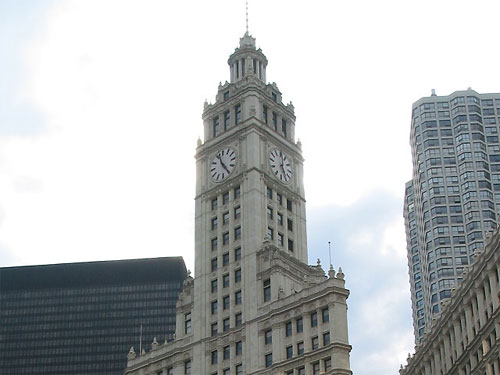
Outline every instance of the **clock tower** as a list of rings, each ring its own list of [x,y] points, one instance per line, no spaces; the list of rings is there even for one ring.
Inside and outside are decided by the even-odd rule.
[[[282,103],[282,95],[275,83],[266,83],[267,59],[248,32],[240,40],[239,47],[229,56],[230,80],[219,86],[214,104],[205,102],[203,114],[204,141],[199,140],[196,152],[195,240],[195,278],[188,277],[177,304],[176,339],[139,356],[131,350],[126,374],[210,374],[283,374],[290,375],[325,374],[350,375],[346,300],[349,292],[345,289],[343,271],[336,273],[331,267],[327,277],[320,265],[308,266],[303,165],[300,142],[295,141],[295,118],[293,105]]]

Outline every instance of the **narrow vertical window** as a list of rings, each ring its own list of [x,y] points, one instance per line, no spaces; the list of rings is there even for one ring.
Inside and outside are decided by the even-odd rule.
[[[185,314],[185,323],[184,321],[185,329],[185,334],[187,334],[191,333],[191,314],[190,312]]]
[[[228,130],[230,126],[230,111],[226,111],[224,114],[224,130]]]
[[[324,323],[329,322],[329,312],[328,308],[324,308],[322,311],[322,322]]]
[[[241,121],[241,105],[239,104],[235,106],[235,124],[239,124]]]
[[[213,119],[213,136],[216,137],[219,133],[219,120],[218,116]]]
[[[272,112],[272,124],[275,131],[279,130],[277,128],[277,126],[278,121],[277,114],[275,112]]]
[[[269,279],[267,279],[263,281],[263,290],[264,302],[270,301],[271,297],[271,280]]]
[[[191,361],[189,360],[184,363],[184,374],[188,375],[191,374]]]
[[[263,110],[262,114],[264,123],[268,124],[268,118],[267,120],[268,114],[268,110],[267,106],[263,105]]]
[[[282,119],[282,133],[285,138],[287,137],[287,124],[285,119]]]

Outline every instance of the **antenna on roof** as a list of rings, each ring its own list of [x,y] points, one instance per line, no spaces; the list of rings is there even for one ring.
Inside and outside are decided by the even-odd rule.
[[[329,249],[329,260],[330,266],[332,266],[331,251],[331,243],[332,242],[328,241]]]
[[[249,28],[248,13],[248,0],[246,0],[246,34],[250,33],[249,32]]]
[[[142,354],[142,331],[143,327],[141,322],[140,327],[140,350],[139,352],[141,356]]]

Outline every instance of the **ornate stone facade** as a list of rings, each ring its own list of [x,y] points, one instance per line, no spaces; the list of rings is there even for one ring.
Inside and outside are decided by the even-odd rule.
[[[350,370],[346,302],[349,292],[345,288],[344,275],[341,270],[336,274],[331,266],[327,277],[320,265],[308,266],[304,189],[303,184],[303,161],[300,142],[295,142],[295,118],[293,104],[283,104],[281,93],[275,83],[266,83],[267,60],[261,50],[255,47],[255,39],[247,33],[240,41],[240,45],[229,58],[230,82],[219,85],[215,104],[205,103],[203,115],[204,142],[199,141],[196,154],[197,172],[195,207],[195,278],[187,279],[177,304],[176,340],[162,344],[153,343],[150,351],[137,354],[131,349],[125,375],[233,374],[350,375]]]
[[[500,375],[500,310],[499,306],[500,296],[499,280],[500,276],[500,231],[497,229],[491,238],[487,239],[485,251],[475,253],[474,265],[464,271],[463,280],[459,288],[453,290],[452,297],[442,304],[442,313],[434,319],[430,329],[425,331],[422,345],[418,346],[413,356],[409,356],[407,365],[399,371],[401,375],[466,375],[473,374]]]

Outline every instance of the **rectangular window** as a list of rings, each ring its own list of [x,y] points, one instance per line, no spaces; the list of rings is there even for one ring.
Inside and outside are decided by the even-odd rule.
[[[229,91],[226,91],[226,93],[225,91],[223,95],[224,101],[228,99],[229,97]]]
[[[272,189],[270,187],[266,187],[266,192],[267,198],[272,199]]]
[[[236,375],[243,375],[243,368],[242,364],[238,364],[238,366],[237,364],[235,368],[236,372]]]
[[[235,315],[235,326],[237,327],[241,326],[242,322],[242,313],[238,313],[236,314]]]
[[[324,323],[329,322],[329,312],[328,308],[324,308],[322,311],[322,322]]]
[[[219,218],[215,217],[211,219],[211,228],[212,230],[216,230],[218,225],[218,219]]]
[[[269,353],[265,355],[265,367],[270,367],[272,364],[272,353]]]
[[[241,304],[242,300],[242,294],[241,290],[239,290],[235,292],[235,305],[237,305]]]
[[[241,227],[239,226],[234,229],[234,240],[236,241],[241,239]]]
[[[312,337],[311,342],[312,346],[312,350],[315,350],[319,348],[319,339],[316,335],[315,337]]]
[[[272,221],[273,217],[273,210],[272,208],[268,206],[267,209],[267,219],[270,221]]]
[[[264,332],[264,342],[266,345],[271,344],[272,344],[272,330],[268,330]]]
[[[212,210],[216,210],[218,205],[218,203],[217,205],[218,201],[217,198],[213,198],[211,202],[211,206]]]
[[[269,279],[267,279],[263,281],[263,290],[264,302],[270,301],[271,297],[271,280]]]
[[[167,375],[171,375],[175,374],[173,372],[173,367],[169,367],[168,369],[167,367]]]
[[[230,320],[231,319],[227,318],[223,320],[223,331],[225,332],[229,330],[230,326]]]
[[[223,370],[223,375],[230,375],[230,368],[226,368],[224,369]]]
[[[212,365],[217,364],[218,360],[218,355],[217,350],[215,350],[211,352],[211,363]]]
[[[322,360],[324,361],[323,362],[325,371],[327,371],[331,369],[331,358],[326,358]]]
[[[211,324],[211,336],[213,336],[217,335],[218,328],[217,327],[217,322],[215,322]]]
[[[284,225],[283,224],[283,215],[281,213],[277,213],[277,224],[280,226]]]
[[[327,332],[323,333],[323,346],[326,346],[330,344],[330,332]]]
[[[268,122],[268,110],[267,106],[263,105],[263,110],[262,114],[264,123],[267,124]]]
[[[241,121],[241,105],[239,104],[235,106],[235,124],[239,124]]]
[[[311,314],[311,327],[316,327],[318,324],[318,316],[316,312],[315,312]]]
[[[212,281],[211,279],[211,292],[213,293],[217,292],[217,279],[213,279]]]
[[[301,317],[297,318],[296,323],[296,329],[297,333],[303,332],[303,319],[304,318]]]
[[[212,314],[216,314],[218,310],[218,305],[217,300],[215,300],[211,302],[211,312]]]
[[[225,232],[223,235],[223,245],[228,245],[229,243],[229,232]]]
[[[223,195],[223,205],[227,205],[229,202],[229,192],[225,192]]]
[[[229,287],[230,283],[229,274],[225,274],[224,276],[223,274],[223,288],[225,288]]]
[[[288,250],[291,252],[295,251],[294,250],[294,245],[293,240],[289,239],[288,239]]]
[[[229,224],[230,214],[229,216],[229,211],[227,211],[223,213],[223,225],[227,225]]]
[[[316,362],[312,363],[312,374],[315,375],[319,375],[320,373],[320,364],[319,362]]]
[[[223,310],[225,310],[229,309],[230,305],[230,300],[229,295],[223,297]]]
[[[269,227],[268,228],[267,234],[270,240],[273,240],[274,238],[274,232],[273,228]]]
[[[289,199],[287,199],[287,210],[292,211],[293,205],[292,201]]]
[[[229,129],[230,125],[230,111],[226,111],[224,114],[224,130],[225,130]]]
[[[279,233],[278,233],[277,237],[278,243],[279,246],[283,246],[283,234]]]
[[[292,358],[293,354],[293,346],[291,345],[286,347],[286,358],[288,359]]]
[[[240,206],[238,206],[234,208],[234,219],[237,220],[241,217],[241,210]]]
[[[241,269],[236,269],[234,272],[234,279],[235,283],[237,283],[241,281]]]
[[[305,367],[301,367],[299,368],[298,369],[298,375],[305,375]]]
[[[234,196],[234,199],[239,199],[240,197],[241,192],[240,187],[239,185],[238,187],[234,188],[234,193],[233,191],[234,195],[233,193]]]
[[[277,102],[277,94],[274,92],[272,92],[272,98],[274,102]]]
[[[189,360],[184,362],[184,374],[188,375],[191,374],[191,361]]]
[[[284,119],[282,119],[282,133],[285,138],[287,137],[287,127],[286,120]]]
[[[227,252],[223,254],[223,266],[225,266],[229,264],[229,252]]]
[[[241,247],[238,247],[234,249],[234,259],[235,261],[239,261],[241,258]]]
[[[235,348],[236,356],[241,355],[242,353],[242,341],[239,341],[235,343]]]
[[[228,345],[223,348],[223,359],[226,360],[230,359],[230,346]]]
[[[217,250],[218,244],[217,237],[211,239],[211,250],[213,251]]]
[[[285,324],[285,331],[286,337],[290,337],[292,334],[292,322],[290,321]]]
[[[185,314],[185,323],[184,321],[185,334],[190,334],[192,329],[191,324],[191,314],[190,312]]]
[[[277,128],[278,118],[277,114],[274,112],[272,112],[272,123],[274,130],[278,130]]]
[[[292,219],[289,219],[288,217],[287,222],[287,228],[289,231],[293,231],[293,223]]]
[[[297,355],[302,355],[304,352],[304,343],[302,341],[297,343]]]
[[[217,269],[217,257],[211,259],[211,271],[216,271]]]
[[[217,117],[216,116],[213,120],[213,136],[216,137],[219,133],[219,118]]]
[[[277,201],[280,206],[282,206],[283,202],[283,199],[281,194],[277,193],[276,194]]]

